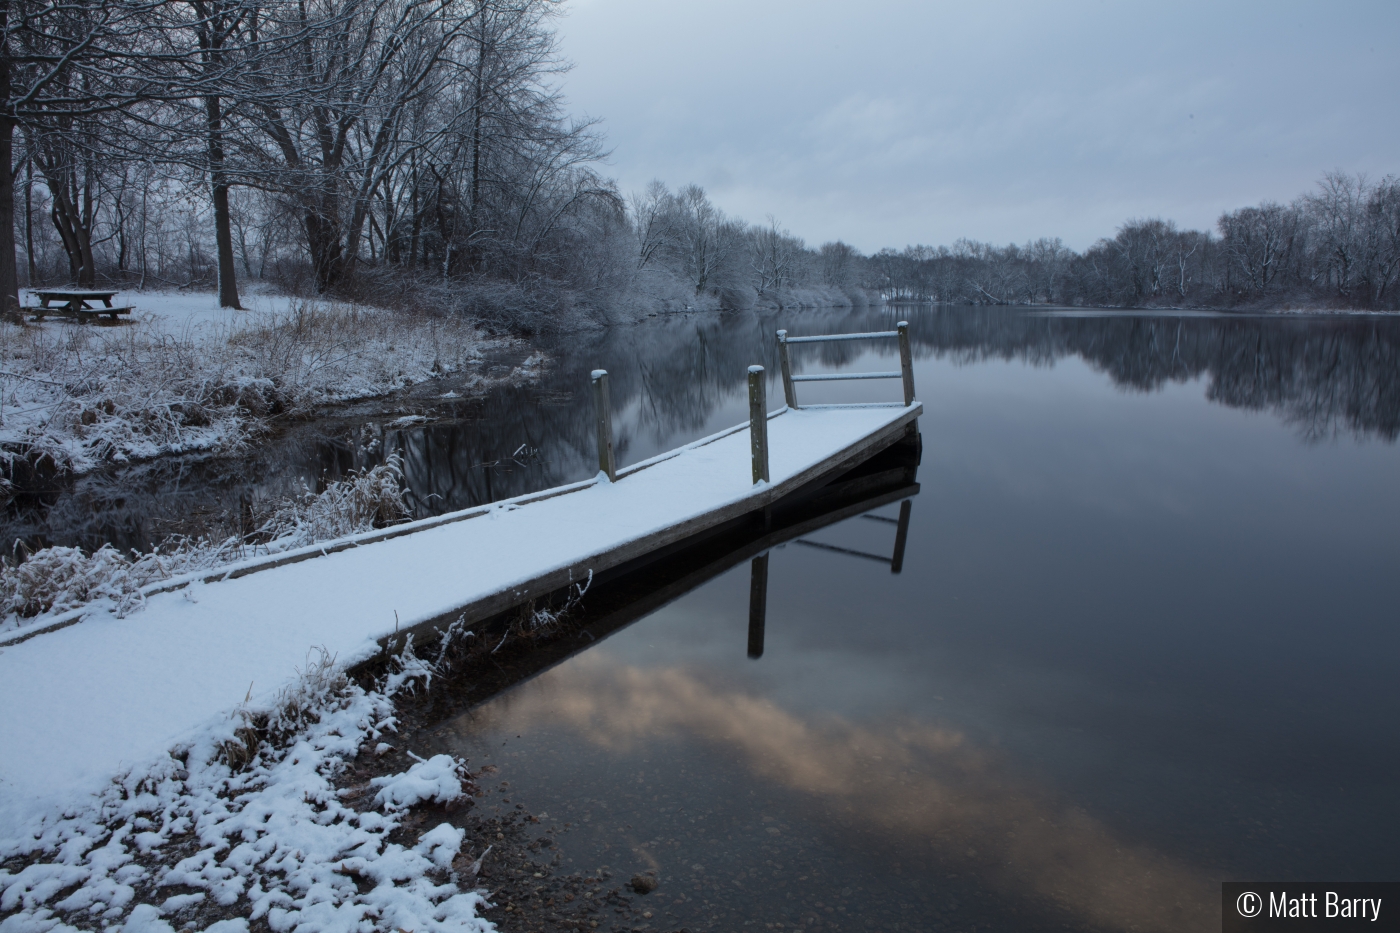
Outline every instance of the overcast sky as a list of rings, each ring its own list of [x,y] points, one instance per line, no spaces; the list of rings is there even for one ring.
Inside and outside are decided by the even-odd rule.
[[[1400,175],[1400,1],[1186,2],[864,0],[570,0],[558,25],[564,52],[576,65],[563,84],[573,113],[601,117],[612,155],[608,169],[627,193],[658,177],[670,185],[699,182],[726,212],[759,223],[769,214],[814,246],[839,237],[867,252],[914,243],[944,244],[963,236],[1000,243],[1055,235],[1081,250],[1131,217],[1161,216],[1197,228],[1209,228],[1222,210],[1268,199],[1289,201],[1329,169]]]

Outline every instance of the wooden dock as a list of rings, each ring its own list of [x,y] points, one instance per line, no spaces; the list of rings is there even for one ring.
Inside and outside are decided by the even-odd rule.
[[[484,658],[465,657],[447,670],[449,700],[433,702],[432,722],[456,716],[463,708],[481,703],[564,662],[747,561],[752,567],[747,645],[735,644],[734,650],[758,659],[764,652],[767,609],[767,575],[769,551],[786,544],[813,544],[803,536],[861,515],[895,524],[890,557],[875,558],[888,563],[891,572],[900,572],[909,525],[911,500],[919,494],[917,472],[920,454],[918,437],[905,437],[850,471],[824,479],[800,492],[784,498],[771,509],[768,522],[735,520],[597,576],[580,603],[570,612],[562,630],[539,638],[506,643],[505,648]],[[474,628],[486,645],[494,646],[516,621],[509,612]],[[900,503],[898,519],[869,515],[872,510]],[[377,661],[366,666],[372,671],[381,665]]]
[[[380,655],[387,641],[453,624],[468,628],[513,607],[740,522],[770,523],[772,507],[848,470],[899,441],[917,442],[916,421],[922,410],[907,379],[906,404],[765,408],[762,371],[750,374],[752,420],[623,470],[613,465],[604,373],[594,374],[599,394],[599,475],[582,482],[164,583],[150,590],[144,607],[124,619],[96,610],[71,626],[0,647],[0,788],[1,810],[35,808],[65,789],[98,788],[126,765],[152,760],[247,702],[265,707],[307,662],[309,649],[324,648],[345,668]]]

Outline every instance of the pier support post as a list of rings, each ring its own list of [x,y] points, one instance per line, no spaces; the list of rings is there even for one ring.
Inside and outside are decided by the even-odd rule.
[[[909,336],[909,322],[900,320],[897,325],[899,348],[905,407],[913,404],[915,397],[915,391],[912,367],[912,354]]]
[[[797,409],[795,390],[795,386],[792,379],[789,350],[787,342],[787,330],[777,330],[778,346],[781,372],[786,406],[792,409]]]
[[[911,500],[905,499],[901,504],[897,525],[895,544],[891,562],[891,574],[899,574],[902,569],[908,534],[912,504]]]
[[[616,480],[616,470],[613,446],[613,434],[611,426],[610,403],[607,371],[599,369],[591,372],[595,409],[595,418],[599,471],[605,474],[611,482]]]
[[[766,384],[764,367],[757,365],[748,367],[748,378],[752,467],[753,484],[770,481],[767,436]]]
[[[765,553],[752,559],[747,657],[757,659],[762,656],[764,649],[769,554]]]

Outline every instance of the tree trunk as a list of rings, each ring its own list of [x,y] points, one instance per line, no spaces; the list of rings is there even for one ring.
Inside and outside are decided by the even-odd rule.
[[[76,167],[72,164],[71,151],[65,151],[67,144],[64,140],[48,140],[40,138],[37,144],[42,147],[40,166],[51,195],[51,219],[60,237],[70,268],[70,282],[82,287],[92,287],[95,282],[95,272],[93,268],[90,231],[85,225],[82,207],[82,193],[79,188]],[[13,172],[7,174],[11,203],[13,203]]]
[[[81,254],[81,271],[79,277],[79,285],[88,288],[95,288],[95,261],[91,242],[94,212],[92,154],[87,152],[84,157],[84,175],[82,193],[82,213],[78,229]]]
[[[212,94],[205,99],[208,131],[208,154],[215,224],[219,301],[220,307],[241,310],[237,286],[229,200],[229,185],[224,166],[224,152],[222,142],[222,120],[221,99]]]
[[[485,101],[485,79],[488,56],[488,47],[484,31],[479,41],[477,67],[474,79],[473,121],[471,142],[472,150],[467,241],[467,260],[469,267],[475,266],[478,258],[476,254],[477,249],[480,197],[481,154],[483,113]]]
[[[63,206],[67,200],[64,190],[51,187],[51,219],[59,235],[69,263],[69,282],[77,284],[81,269],[81,250],[77,243],[76,235],[73,229],[69,213]]]
[[[341,276],[342,256],[339,229],[315,211],[308,211],[303,219],[318,293],[326,293],[339,284]]]
[[[13,119],[8,113],[0,113],[0,310],[6,319],[21,320],[20,311],[14,224]],[[0,101],[8,103],[10,96],[10,63],[7,47],[0,47]],[[0,36],[6,33],[9,4],[0,5]]]
[[[204,98],[207,135],[207,155],[211,186],[211,198],[214,212],[219,300],[221,307],[242,310],[238,295],[229,201],[229,184],[225,166],[222,100],[216,93]],[[195,1],[192,5],[198,17],[205,21],[199,28],[198,41],[206,74],[212,74],[221,64],[223,29],[226,25],[222,9],[212,11],[203,3]]]
[[[33,289],[38,283],[38,275],[34,249],[33,232],[32,200],[33,178],[33,168],[32,159],[27,161],[26,172],[26,190],[25,195],[26,217],[25,231],[28,274],[28,286]]]
[[[410,196],[410,207],[412,214],[410,242],[408,253],[408,268],[413,269],[418,260],[419,246],[422,228],[423,214],[419,204],[419,177],[415,161],[412,170]],[[426,257],[422,265],[426,267]]]

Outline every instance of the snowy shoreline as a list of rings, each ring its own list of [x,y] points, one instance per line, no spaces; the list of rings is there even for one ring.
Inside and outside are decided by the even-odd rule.
[[[312,302],[272,295],[251,298],[247,312],[219,309],[213,295],[156,293],[126,295],[136,308],[131,321],[110,326],[82,325],[62,319],[0,327],[0,477],[5,491],[32,481],[87,472],[108,463],[129,463],[193,451],[230,452],[249,443],[276,418],[304,416],[323,405],[382,396],[410,386],[453,375],[469,390],[536,377],[538,354],[502,378],[486,379],[482,354],[517,341],[488,336],[466,319],[368,308],[337,302]]]
[[[474,882],[481,863],[460,858],[466,831],[445,821],[421,830],[425,808],[449,811],[470,803],[474,787],[462,761],[441,754],[348,789],[335,786],[370,742],[382,756],[396,727],[392,697],[432,675],[409,654],[405,665],[375,690],[365,690],[336,671],[328,655],[309,665],[298,682],[283,690],[272,710],[241,709],[206,726],[197,737],[163,757],[119,774],[101,795],[72,801],[61,814],[34,814],[0,838],[0,928],[7,933],[101,929],[169,933],[172,920],[187,927],[239,933],[260,920],[279,933],[307,923],[327,932],[365,928],[486,932],[495,928],[477,915],[487,901]]]
[[[606,864],[587,871],[564,871],[558,840],[575,827],[511,804],[510,784],[487,786],[492,764],[470,774],[465,761],[446,754],[415,755],[410,745],[424,730],[415,708],[427,698],[434,677],[457,665],[426,664],[410,654],[388,662],[392,672],[369,687],[323,676],[313,666],[281,708],[289,734],[277,736],[276,713],[246,711],[210,726],[194,743],[116,778],[104,794],[0,839],[0,932],[68,933],[71,929],[134,933],[288,931],[302,927],[337,933],[372,929],[480,933],[497,930],[562,931],[617,928],[606,921],[613,912],[622,930],[648,926],[650,893],[661,882],[652,871],[621,884]],[[512,646],[527,653],[534,646],[528,639]],[[480,916],[494,910],[495,924]]]

